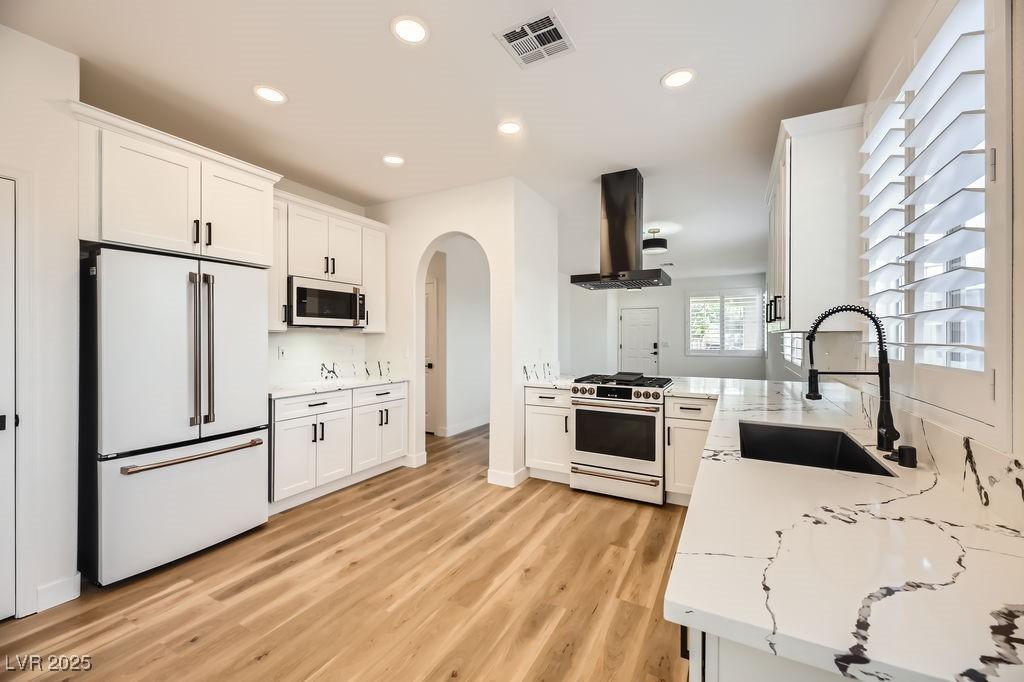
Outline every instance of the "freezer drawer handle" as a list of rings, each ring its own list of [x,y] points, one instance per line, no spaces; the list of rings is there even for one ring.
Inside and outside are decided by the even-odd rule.
[[[145,465],[139,465],[125,466],[120,468],[120,473],[125,476],[199,460],[262,445],[264,441],[260,438],[255,438],[245,443],[204,453],[177,458]]]
[[[201,323],[200,288],[199,274],[191,271],[188,276],[190,283],[193,287],[193,320],[192,341],[194,350],[193,365],[193,397],[194,405],[193,414],[189,419],[190,426],[198,426],[201,422],[201,395],[202,391],[200,366],[201,362],[201,354],[199,334]]]
[[[203,419],[203,423],[212,423],[216,421],[215,410],[215,292],[214,288],[215,278],[213,274],[203,273],[202,278],[208,287],[208,300],[207,315],[208,337],[208,383],[207,387],[208,393],[208,413]]]
[[[616,404],[601,403],[595,402],[588,402],[573,400],[571,405],[578,406],[583,406],[607,408],[617,410],[626,410],[647,412],[656,413],[661,411],[661,407],[657,406],[639,406]]]
[[[637,479],[605,473],[583,470],[574,466],[570,468],[572,473],[580,474],[610,479],[625,482],[640,484],[655,487],[659,485],[660,481],[656,479]]]

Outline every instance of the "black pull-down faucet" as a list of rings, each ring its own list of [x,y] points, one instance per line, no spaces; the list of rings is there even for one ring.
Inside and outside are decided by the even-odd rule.
[[[807,400],[821,400],[819,381],[820,375],[875,375],[879,376],[879,410],[877,418],[877,448],[882,451],[891,452],[900,436],[894,425],[890,403],[890,371],[885,341],[884,327],[878,317],[865,307],[856,305],[840,305],[827,310],[814,321],[806,337],[808,344],[809,370]],[[878,346],[878,367],[876,372],[858,371],[835,371],[821,372],[814,368],[813,346],[818,328],[828,318],[841,312],[855,312],[868,317],[876,329]]]

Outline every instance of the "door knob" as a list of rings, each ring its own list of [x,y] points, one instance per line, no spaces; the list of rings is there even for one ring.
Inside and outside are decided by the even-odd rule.
[[[433,369],[434,368],[434,364],[431,362],[427,362],[425,366],[429,369]]]

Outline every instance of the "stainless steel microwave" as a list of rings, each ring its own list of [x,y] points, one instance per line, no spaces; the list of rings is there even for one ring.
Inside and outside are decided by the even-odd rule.
[[[289,296],[288,323],[292,326],[333,327],[344,327],[357,328],[365,326],[367,317],[365,302],[365,295],[358,286],[293,276],[289,276]]]

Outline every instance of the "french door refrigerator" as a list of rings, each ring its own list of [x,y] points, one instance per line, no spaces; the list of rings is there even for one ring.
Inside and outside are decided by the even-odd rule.
[[[201,550],[266,522],[268,517],[267,396],[267,275],[264,269],[104,247],[84,253],[81,276],[82,367],[79,543],[80,571],[99,585],[109,584]]]

